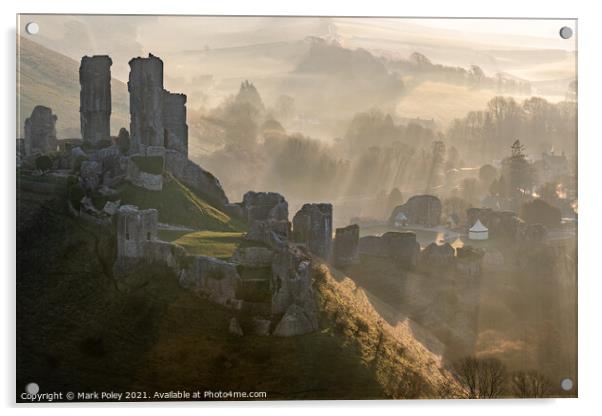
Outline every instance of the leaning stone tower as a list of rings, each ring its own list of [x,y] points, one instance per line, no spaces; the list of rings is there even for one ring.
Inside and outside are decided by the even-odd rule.
[[[85,56],[81,59],[79,73],[81,90],[80,91],[80,114],[81,132],[84,142],[91,144],[97,144],[100,140],[110,138],[111,94],[111,73],[110,68],[112,64],[111,58],[106,55],[96,55],[91,57]]]

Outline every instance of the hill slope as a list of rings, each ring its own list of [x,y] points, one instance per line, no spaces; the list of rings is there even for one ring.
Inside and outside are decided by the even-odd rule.
[[[59,139],[65,138],[80,137],[79,100],[80,87],[79,82],[79,62],[44,47],[23,37],[18,37],[17,54],[17,85],[19,101],[17,110],[18,114],[19,137],[24,136],[23,129],[25,119],[29,117],[35,105],[44,105],[50,107],[57,116],[57,134]],[[111,128],[112,134],[116,135],[120,127],[125,127],[129,129],[129,98],[126,84],[113,78],[111,83],[112,93],[112,105]]]
[[[36,380],[44,393],[49,390],[90,391],[141,391],[202,390],[265,391],[269,399],[353,399],[432,397],[454,390],[454,384],[439,367],[438,358],[421,346],[408,331],[383,324],[362,293],[349,279],[337,280],[321,265],[314,269],[314,287],[321,310],[320,331],[311,334],[290,338],[246,336],[236,337],[228,334],[228,324],[233,312],[210,303],[179,287],[176,277],[169,270],[153,267],[124,281],[115,281],[110,271],[115,250],[113,238],[107,230],[74,220],[65,214],[62,198],[41,200],[31,193],[22,190],[19,194],[17,281],[17,386]]]

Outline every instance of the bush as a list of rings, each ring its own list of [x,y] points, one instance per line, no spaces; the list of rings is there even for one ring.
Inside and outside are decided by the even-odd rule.
[[[541,224],[549,228],[559,227],[561,220],[561,211],[543,200],[538,198],[530,202],[525,203],[521,206],[520,217],[526,222],[530,224]]]
[[[46,172],[52,168],[53,162],[52,158],[47,155],[39,155],[35,160],[35,162],[36,168],[43,172]]]

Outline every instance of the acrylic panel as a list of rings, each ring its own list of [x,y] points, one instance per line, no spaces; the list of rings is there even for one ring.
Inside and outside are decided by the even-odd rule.
[[[117,401],[516,398],[577,397],[577,20],[565,19],[500,19],[71,15],[27,15],[17,16],[17,243],[16,400],[20,402]]]

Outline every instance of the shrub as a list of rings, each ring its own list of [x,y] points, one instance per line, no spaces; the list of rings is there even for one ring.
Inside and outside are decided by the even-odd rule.
[[[553,228],[559,226],[561,221],[561,211],[557,208],[553,206],[541,199],[537,198],[530,202],[525,203],[521,206],[520,217],[526,222],[530,224],[541,224],[549,228]]]
[[[53,161],[50,156],[46,155],[39,155],[35,160],[35,162],[36,168],[43,172],[46,172],[52,168]]]

